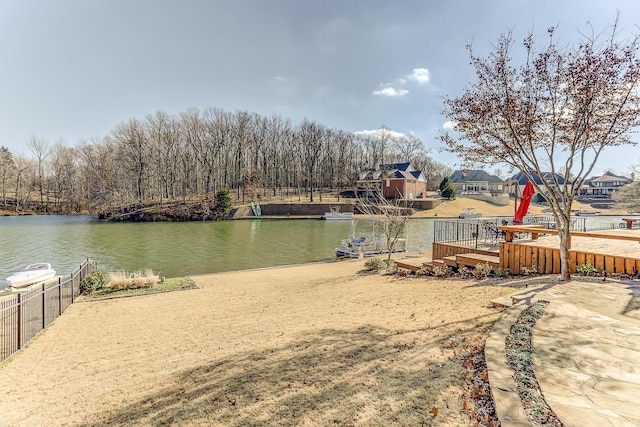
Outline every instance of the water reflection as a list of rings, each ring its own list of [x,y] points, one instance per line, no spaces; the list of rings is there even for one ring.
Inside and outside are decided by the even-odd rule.
[[[60,274],[69,274],[87,257],[96,260],[104,270],[133,270],[148,268],[168,277],[301,263],[333,258],[335,249],[343,239],[353,234],[365,234],[371,231],[371,224],[364,220],[346,221],[293,220],[243,220],[210,222],[106,223],[89,216],[25,216],[21,217],[0,217],[0,279],[32,262],[50,262]],[[430,248],[433,241],[433,219],[412,219],[408,222],[407,249],[413,252]],[[620,218],[596,217],[588,220],[615,223]]]

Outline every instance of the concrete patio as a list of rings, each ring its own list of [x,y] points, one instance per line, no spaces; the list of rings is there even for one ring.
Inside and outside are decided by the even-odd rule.
[[[536,323],[532,331],[533,367],[544,398],[565,426],[640,426],[640,282],[636,280],[596,282],[576,281],[522,290],[513,295],[513,304],[495,325],[487,341],[485,350],[491,387],[502,426],[530,426],[512,378],[513,372],[507,363],[505,353],[505,338],[521,311],[537,300],[550,302],[541,318]]]

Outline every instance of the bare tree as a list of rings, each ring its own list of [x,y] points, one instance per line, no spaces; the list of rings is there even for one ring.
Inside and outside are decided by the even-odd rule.
[[[392,150],[397,153],[398,159],[399,161],[411,163],[415,165],[416,161],[422,154],[427,155],[428,151],[425,147],[423,141],[412,135],[408,135],[393,139]]]
[[[37,163],[37,173],[36,182],[39,188],[40,202],[42,204],[44,204],[44,194],[43,190],[44,174],[43,172],[44,168],[44,161],[49,154],[48,144],[45,140],[32,136],[28,139],[27,144],[32,153],[35,155]]]
[[[6,196],[8,180],[11,176],[12,173],[16,170],[16,166],[11,152],[4,146],[0,146],[0,183],[3,206],[6,210],[7,204],[7,200]]]
[[[16,205],[15,210],[18,211],[26,206],[29,201],[31,189],[33,183],[32,172],[36,171],[36,166],[33,161],[34,160],[29,159],[22,155],[16,155],[14,158],[16,168],[15,173],[15,193]]]
[[[620,43],[616,23],[604,41],[594,35],[584,36],[576,46],[560,47],[554,38],[555,28],[549,28],[549,41],[540,50],[534,43],[534,36],[530,33],[523,41],[524,59],[520,65],[513,64],[513,37],[511,32],[502,33],[491,55],[485,58],[476,55],[469,45],[468,52],[478,80],[460,96],[445,99],[444,113],[454,124],[454,133],[445,132],[440,135],[447,150],[456,154],[469,165],[505,163],[525,174],[550,206],[559,231],[562,278],[570,279],[569,259],[571,207],[580,187],[592,171],[602,151],[608,147],[631,144],[629,132],[640,123],[640,101],[638,85],[640,79],[639,38],[636,34]],[[536,181],[535,176],[542,177],[544,172],[550,172],[548,180]]]
[[[407,222],[411,214],[411,209],[406,206],[406,202],[398,198],[391,200],[386,199],[381,192],[369,194],[367,198],[358,198],[358,209],[368,216],[374,221],[374,225],[379,226],[385,238],[388,251],[386,262],[388,268],[391,264],[391,256],[394,251],[399,240],[405,235]]]
[[[321,154],[324,140],[326,137],[326,128],[322,125],[304,118],[298,129],[298,134],[302,157],[302,161],[304,165],[310,196],[310,201],[314,202],[313,195],[315,184],[316,173]]]
[[[614,199],[624,207],[629,212],[640,212],[640,181],[634,181],[621,189],[615,194]]]

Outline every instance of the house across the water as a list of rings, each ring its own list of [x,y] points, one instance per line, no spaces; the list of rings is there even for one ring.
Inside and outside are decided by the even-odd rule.
[[[390,164],[380,165],[379,169],[373,170],[367,170],[360,173],[357,182],[357,193],[359,197],[366,197],[370,195],[378,194],[382,193],[385,198],[392,199],[405,199],[409,200],[418,199],[425,197],[427,189],[427,182],[422,172],[413,168],[410,163],[396,163]]]

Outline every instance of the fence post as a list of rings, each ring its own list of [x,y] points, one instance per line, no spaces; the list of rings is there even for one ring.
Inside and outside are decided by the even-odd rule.
[[[57,315],[61,315],[62,313],[62,293],[61,280],[62,279],[58,278],[58,292],[59,314]]]
[[[46,327],[46,292],[45,283],[43,283],[42,286],[42,329],[44,330]]]
[[[479,224],[475,224],[475,249],[479,248],[478,247],[479,228]]]
[[[17,308],[18,306],[17,315],[17,336],[18,344],[17,349],[21,349],[22,333],[21,323],[22,317],[22,306],[21,293],[17,293]]]

